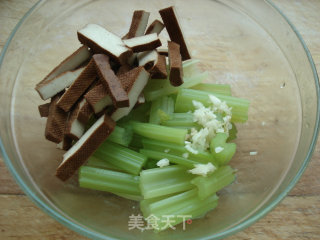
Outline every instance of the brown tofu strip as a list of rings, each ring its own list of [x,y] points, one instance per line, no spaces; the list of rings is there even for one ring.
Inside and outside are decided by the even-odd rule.
[[[147,83],[149,79],[150,75],[144,68],[145,67],[137,67],[126,73],[122,74],[119,78],[124,88],[128,94],[129,98],[130,106],[125,108],[121,108],[115,109],[111,115],[111,118],[115,121],[119,120],[120,119],[130,113],[130,112],[135,105],[137,101],[139,96]]]
[[[95,53],[103,53],[107,55],[116,62],[120,64],[126,63],[128,58],[132,55],[132,51],[128,48],[125,45],[122,41],[121,38],[112,33],[108,31],[102,27],[96,24],[89,24],[84,28],[77,32],[79,41],[84,44],[88,46]]]
[[[69,116],[66,126],[65,135],[70,138],[77,141],[84,133],[85,129],[85,125],[83,124],[77,119],[79,114],[80,108],[82,104],[79,102],[72,110]]]
[[[50,103],[44,103],[46,104],[39,105],[38,108],[39,112],[41,117],[48,117],[49,113],[49,111]]]
[[[112,105],[112,101],[109,95],[108,94],[106,87],[102,84],[99,84],[86,93],[84,97],[91,106],[96,114],[100,112],[106,107]]]
[[[176,86],[180,86],[182,83],[183,85],[183,73],[181,56],[180,51],[180,47],[177,43],[170,41],[168,41],[169,62],[170,80],[171,85]]]
[[[79,113],[77,118],[81,123],[86,124],[88,123],[92,116],[94,116],[94,112],[92,108],[88,102],[87,103],[86,99],[82,99],[82,101],[80,103],[80,108]]]
[[[72,147],[72,141],[74,141],[70,138],[66,136],[64,136],[63,140],[59,143],[57,144],[57,148],[63,150],[67,151],[68,150]]]
[[[181,50],[182,60],[186,60],[191,58],[191,56],[188,50],[187,44],[184,38],[182,30],[180,25],[178,19],[175,9],[172,5],[171,7],[166,8],[159,11],[163,21],[171,40],[179,44],[181,48]]]
[[[81,73],[83,71],[84,67],[71,71],[68,71],[63,73],[52,79],[51,80],[51,81],[46,83],[45,85],[37,86],[36,89],[40,95],[42,99],[47,99],[53,96],[69,87]]]
[[[148,35],[146,34],[157,33],[159,35],[164,28],[165,27],[163,23],[158,20],[155,20],[155,21],[151,23],[149,27],[147,29],[145,34]]]
[[[127,47],[131,48],[133,52],[137,52],[150,51],[155,49],[160,46],[161,46],[161,42],[158,37],[156,33],[154,33],[152,34],[144,35],[139,37],[135,37],[130,39],[123,40]]]
[[[72,107],[80,98],[92,83],[93,83],[97,76],[94,63],[92,59],[84,69],[79,76],[73,83],[66,91],[59,100],[57,104],[62,109],[66,112],[70,111]]]
[[[103,114],[85,133],[63,156],[63,161],[59,166],[56,171],[56,176],[63,181],[65,181],[71,177],[87,160],[97,149],[106,139],[112,132],[116,124],[109,116]]]
[[[123,88],[118,78],[115,74],[113,70],[111,69],[108,56],[107,56],[103,54],[95,54],[92,58],[95,64],[100,80],[105,87],[111,98],[115,107],[122,108],[120,107],[125,107],[129,106],[129,99],[127,94]]]
[[[137,10],[133,13],[131,25],[127,36],[126,39],[128,39],[144,35],[148,22],[148,21],[150,14],[149,12],[146,12],[142,10]]]
[[[44,100],[48,99],[52,97],[63,90],[70,85],[74,79],[73,75],[77,75],[78,71],[72,71],[85,62],[89,59],[91,55],[89,50],[87,46],[82,46],[63,61],[45,77],[42,81],[37,84],[35,89],[39,93],[40,97]]]
[[[58,94],[51,99],[51,101],[49,109],[49,113],[46,124],[45,132],[45,136],[47,140],[57,143],[61,142],[63,140],[65,128],[68,116],[68,113],[65,112],[57,106],[57,103],[61,95],[62,94]]]
[[[167,77],[166,56],[158,54],[158,58],[155,65],[152,68],[149,72],[150,72],[151,76],[151,78],[160,79],[166,79]]]

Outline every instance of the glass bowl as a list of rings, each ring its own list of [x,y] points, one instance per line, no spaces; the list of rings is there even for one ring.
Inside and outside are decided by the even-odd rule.
[[[157,1],[127,0],[98,0],[94,1],[82,0],[39,1],[19,23],[11,35],[1,55],[0,84],[1,119],[0,123],[1,135],[1,148],[6,164],[23,190],[41,209],[66,226],[88,237],[96,239],[218,239],[234,233],[252,224],[276,206],[294,186],[305,169],[315,145],[319,126],[319,84],[311,56],[299,34],[281,12],[270,1],[244,0],[223,0],[219,1],[203,0],[194,1],[172,0]],[[127,33],[133,10],[144,9],[151,12],[151,20],[159,17],[158,10],[171,5],[176,6],[193,57],[201,60],[201,68],[210,72],[209,82],[231,84],[233,95],[251,100],[249,120],[245,125],[238,124],[238,150],[230,165],[237,169],[237,182],[220,192],[219,206],[201,219],[195,220],[183,230],[181,225],[175,230],[169,230],[156,234],[151,231],[128,230],[129,215],[140,213],[137,204],[131,201],[122,199],[111,194],[81,189],[77,186],[76,177],[64,184],[53,175],[63,153],[44,138],[45,119],[40,118],[37,107],[42,101],[34,89],[35,85],[54,67],[63,59],[80,46],[75,31],[88,23],[97,23],[121,36]],[[166,33],[162,33],[160,38],[167,39]],[[258,152],[254,156],[249,152]]]

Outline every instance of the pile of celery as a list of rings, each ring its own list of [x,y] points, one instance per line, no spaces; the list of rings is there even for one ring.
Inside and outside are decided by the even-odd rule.
[[[217,206],[218,200],[217,192],[233,182],[235,178],[235,172],[228,164],[236,150],[236,144],[229,142],[236,138],[236,131],[235,122],[244,123],[248,118],[249,101],[231,96],[230,85],[201,83],[207,78],[207,73],[198,71],[196,59],[183,62],[184,84],[179,87],[170,86],[169,80],[151,79],[143,92],[147,102],[137,107],[126,117],[118,122],[114,131],[89,160],[86,166],[81,167],[79,174],[79,183],[81,187],[110,192],[122,197],[140,202],[140,208],[145,218],[151,215],[158,217],[158,230],[164,230],[165,226],[161,220],[163,215],[173,215],[174,225],[180,223],[183,219],[176,216],[183,215],[191,215],[193,219],[200,217]],[[228,133],[217,133],[210,143],[210,148],[206,151],[200,151],[196,154],[187,151],[185,147],[185,139],[191,128],[200,128],[194,121],[192,113],[194,109],[193,100],[200,102],[206,107],[209,103],[209,95],[215,96],[232,108],[232,128]],[[191,174],[188,170],[193,169],[198,164],[206,164],[211,162],[216,170],[206,176]],[[162,159],[168,159],[171,165],[159,168],[156,163]],[[218,146],[223,150],[217,153],[215,150]]]

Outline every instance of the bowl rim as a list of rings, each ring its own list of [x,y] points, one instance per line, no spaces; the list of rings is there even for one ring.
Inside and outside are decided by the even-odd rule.
[[[217,233],[214,237],[214,239],[220,239],[234,234],[248,227],[264,216],[277,206],[288,194],[300,179],[312,157],[316,145],[319,132],[320,110],[320,97],[319,99],[320,91],[319,80],[314,62],[311,54],[301,35],[285,14],[270,0],[263,0],[265,1],[282,16],[296,35],[304,49],[313,72],[316,89],[317,99],[317,112],[314,132],[312,138],[312,142],[310,146],[306,157],[301,167],[295,176],[290,182],[284,191],[277,196],[270,204],[263,209],[258,210],[254,215],[234,226],[222,232]],[[26,195],[43,211],[50,216],[70,229],[80,234],[89,238],[100,239],[105,239],[112,240],[117,238],[106,236],[89,230],[82,227],[74,222],[70,221],[52,208],[47,206],[42,200],[38,198],[22,180],[15,169],[8,156],[5,149],[0,135],[0,149],[5,163],[15,180]],[[1,66],[6,52],[13,38],[20,27],[24,22],[39,5],[47,0],[39,0],[30,8],[20,20],[12,31],[3,48],[0,57],[0,68]],[[206,240],[213,239],[212,236],[200,238],[202,240]]]

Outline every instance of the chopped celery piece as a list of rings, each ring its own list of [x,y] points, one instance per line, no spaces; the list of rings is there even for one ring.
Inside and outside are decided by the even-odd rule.
[[[151,107],[150,113],[149,122],[155,124],[159,124],[161,121],[160,115],[161,113],[159,115],[159,110],[161,110],[165,113],[168,114],[172,114],[174,111],[174,102],[173,98],[166,96],[164,96],[152,102]]]
[[[144,167],[144,169],[150,169],[159,167],[157,165],[157,163],[159,160],[152,159],[148,159]]]
[[[180,165],[190,168],[194,168],[194,164],[198,164],[202,162],[197,161],[174,155],[162,152],[160,152],[144,149],[140,149],[140,153],[151,159],[160,160],[166,158],[168,159],[170,163],[174,163]]]
[[[174,193],[185,191],[194,187],[190,182],[194,177],[193,175],[188,173],[186,168],[181,166],[173,165],[175,166],[169,166],[161,168],[155,168],[146,170],[142,170],[140,174],[140,187],[142,196],[146,199],[167,195]]]
[[[154,224],[156,231],[160,231],[164,230],[169,227],[165,220],[165,215],[171,215],[170,220],[171,225],[177,225],[183,221],[203,215],[210,210],[214,209],[217,205],[218,201],[218,197],[214,194],[206,199],[202,200],[197,196],[197,190],[193,189],[173,196],[154,201],[142,200],[140,203],[141,209],[145,218],[146,218],[152,214],[157,224]],[[183,218],[186,217],[186,219]]]
[[[124,128],[117,126],[116,126],[111,134],[107,139],[107,141],[108,141],[122,145],[128,147],[130,142],[132,141],[132,136],[133,134],[132,129],[128,128]]]
[[[235,177],[234,170],[229,166],[224,166],[219,168],[209,176],[205,177],[201,176],[195,178],[190,182],[193,184],[198,188],[198,194],[200,199],[204,199],[210,196],[225,187],[232,183],[235,179]]]
[[[215,137],[211,139],[210,146],[210,150],[215,159],[219,165],[224,165],[228,163],[232,158],[234,155],[236,151],[236,144],[234,143],[226,143],[228,136],[226,133],[217,133]]]
[[[216,84],[204,83],[200,83],[200,84],[193,86],[192,89],[199,90],[215,94],[220,94],[224,95],[231,96],[231,89],[230,85],[226,84]]]
[[[167,79],[149,79],[149,80],[145,88],[144,87],[144,92],[154,91],[155,90],[163,88],[163,86],[167,83],[165,82],[169,80]]]
[[[114,192],[114,194],[119,196],[130,200],[139,201],[143,200],[143,196],[142,198],[141,194],[130,194],[118,193]]]
[[[208,77],[208,73],[207,72],[203,72],[198,74],[187,77],[184,77],[184,83],[181,85],[177,87],[172,86],[169,81],[165,80],[165,83],[163,87],[158,89],[149,91],[145,90],[144,95],[147,101],[152,101],[157,99],[160,97],[172,94],[178,92],[179,89],[188,88],[189,88],[202,82]]]
[[[174,143],[181,145],[184,145],[185,138],[187,133],[187,130],[183,129],[179,129],[153,124],[148,123],[132,122],[132,125],[134,133],[138,134],[144,137],[152,139]]]
[[[175,112],[184,112],[193,111],[194,107],[192,102],[193,100],[198,101],[202,103],[207,107],[211,104],[209,100],[209,93],[203,91],[191,89],[180,89],[178,93],[175,105]],[[226,102],[229,107],[232,107],[232,122],[244,122],[248,120],[248,115],[249,101],[245,99],[242,99],[230,96],[227,96],[219,94],[212,94],[221,100]]]
[[[133,134],[133,136],[132,140],[130,144],[131,147],[137,148],[141,148],[143,147],[142,142],[143,137],[137,134]]]
[[[111,170],[119,171],[123,171],[122,169],[118,167],[113,165],[105,160],[103,160],[94,156],[91,156],[88,161],[86,165],[87,166],[89,166],[99,168],[103,168]]]
[[[229,131],[229,136],[227,140],[227,142],[229,142],[236,139],[237,137],[237,128],[235,124],[231,122],[232,126],[232,127]]]
[[[196,127],[197,125],[193,120],[193,114],[191,113],[172,113],[169,120],[161,122],[163,123],[161,124],[165,126],[176,127]]]
[[[143,148],[145,149],[154,151],[167,153],[172,155],[181,156],[186,153],[189,155],[187,159],[193,160],[199,163],[206,163],[210,162],[214,163],[215,162],[212,154],[208,152],[201,151],[200,150],[198,154],[194,154],[187,151],[184,146],[182,146],[165,142],[149,139],[143,138],[142,140]]]
[[[117,121],[117,125],[121,125],[121,127],[123,123],[127,123],[129,121],[133,121],[148,122],[149,116],[150,111],[151,103],[146,102],[146,103],[140,105],[135,108],[126,116]]]
[[[139,182],[139,177],[128,174],[115,171],[97,168],[85,166],[81,166],[79,173],[79,183],[80,187],[88,188],[96,190],[112,192],[113,193],[120,193],[132,195],[140,195]]]
[[[160,124],[163,122],[170,120],[171,116],[171,115],[167,113],[160,109],[158,109],[157,113],[160,119]]]
[[[122,169],[126,172],[136,175],[138,175],[147,158],[143,155],[128,148],[124,147],[120,145],[105,141],[94,154],[95,157],[102,159],[112,164],[113,165]]]

